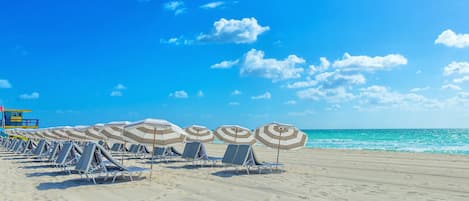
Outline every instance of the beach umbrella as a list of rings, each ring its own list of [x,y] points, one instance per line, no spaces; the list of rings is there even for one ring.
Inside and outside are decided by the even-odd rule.
[[[260,142],[268,147],[277,149],[277,165],[279,161],[279,156],[280,150],[291,150],[298,149],[304,147],[307,141],[307,135],[299,129],[291,125],[285,124],[275,123],[272,123],[261,126],[254,131],[256,139]]]
[[[67,127],[62,130],[69,136],[75,139],[84,141],[89,140],[90,140],[84,133],[85,129],[89,126],[77,126],[73,127]]]
[[[131,123],[127,121],[114,121],[116,122],[111,122],[104,125],[102,129],[100,130],[100,134],[104,135],[107,139],[107,140],[112,142],[115,143],[124,143],[126,142],[122,137],[124,129],[124,126],[128,125]]]
[[[256,143],[256,141],[250,130],[246,128],[240,126],[234,125],[224,125],[219,127],[215,130],[213,134],[219,139],[227,143],[234,144],[248,144],[252,145]]]
[[[51,130],[47,129],[42,129],[44,130],[40,131],[44,137],[51,139],[57,140],[61,140],[61,139],[52,133]]]
[[[42,134],[41,130],[37,129],[34,131],[34,135],[41,139],[48,139]]]
[[[64,126],[62,127],[55,127],[51,128],[51,133],[58,137],[59,139],[64,140],[75,140],[72,138],[64,132],[65,129],[70,128],[72,127]]]
[[[126,148],[126,144],[128,141],[123,138],[124,127],[130,124],[130,122],[126,121],[116,121],[105,124],[103,127],[100,131],[100,133],[106,137],[107,141],[108,141],[112,143],[121,143],[123,144],[124,152]],[[121,154],[121,162],[123,165],[124,159],[124,154]]]
[[[152,161],[154,160],[155,145],[162,146],[171,146],[184,141],[186,135],[185,131],[176,125],[170,122],[165,120],[153,119],[145,119],[125,126],[123,136],[128,142],[152,145]],[[151,163],[151,170],[153,167],[153,161]],[[152,176],[152,170],[150,173],[150,180]]]
[[[85,129],[84,134],[89,138],[95,139],[98,140],[107,140],[108,138],[104,135],[99,132],[104,128],[104,124],[96,124],[94,125],[89,127]]]
[[[204,126],[193,125],[184,129],[187,135],[186,141],[193,141],[207,143],[211,142],[214,140],[214,136],[212,131]]]

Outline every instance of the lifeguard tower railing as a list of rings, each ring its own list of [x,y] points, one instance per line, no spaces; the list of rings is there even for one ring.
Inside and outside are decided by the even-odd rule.
[[[5,129],[21,128],[24,129],[37,129],[39,126],[39,119],[23,119],[19,122],[15,122],[9,121],[2,122],[5,120],[0,120],[0,126],[4,126]]]

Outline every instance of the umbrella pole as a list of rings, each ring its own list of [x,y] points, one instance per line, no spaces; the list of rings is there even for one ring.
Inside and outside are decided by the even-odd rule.
[[[124,164],[124,155],[126,147],[126,141],[124,141],[123,148],[123,153],[121,155],[121,162],[123,166]]]
[[[151,169],[150,174],[150,182],[152,178],[153,166],[154,159],[155,149],[156,133],[156,128],[154,128],[153,138],[152,149],[152,153],[150,169]]]
[[[121,156],[121,162],[123,166],[124,164],[124,154],[126,150],[126,142],[124,139],[123,150]],[[123,136],[125,132],[125,130],[126,129],[122,128],[122,134],[121,135]]]
[[[280,133],[278,142],[277,151],[276,165],[276,169],[278,172],[279,161],[280,145],[282,133],[282,131],[278,132]]]

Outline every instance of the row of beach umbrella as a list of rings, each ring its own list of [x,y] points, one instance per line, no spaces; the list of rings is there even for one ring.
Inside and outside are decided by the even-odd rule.
[[[203,126],[194,125],[183,129],[169,121],[157,119],[147,119],[131,123],[127,121],[113,122],[105,124],[98,124],[90,126],[78,126],[72,127],[68,126],[39,129],[18,129],[4,130],[8,135],[25,137],[35,139],[66,140],[86,141],[101,140],[111,143],[120,143],[143,144],[155,146],[170,146],[187,141],[196,141],[206,143],[213,142],[215,137],[220,140],[228,144],[248,144],[252,145],[258,142],[268,147],[277,149],[277,163],[280,150],[291,150],[300,148],[305,146],[307,139],[306,134],[299,129],[291,125],[276,123],[272,123],[264,125],[252,131],[250,129],[235,125],[226,125],[218,127],[213,131]]]

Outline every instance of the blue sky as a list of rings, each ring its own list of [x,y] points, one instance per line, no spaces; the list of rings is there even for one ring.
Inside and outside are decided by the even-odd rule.
[[[198,124],[214,127],[223,124],[239,124],[251,128],[273,121],[291,123],[303,128],[409,128],[432,127],[468,127],[469,117],[469,29],[468,1],[364,1],[158,1],[154,0],[84,1],[19,1],[2,1],[0,8],[0,103],[8,108],[26,108],[34,110],[28,117],[41,118],[41,126],[82,125],[121,120],[132,121],[147,118],[163,118],[182,126]]]

